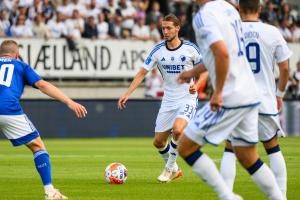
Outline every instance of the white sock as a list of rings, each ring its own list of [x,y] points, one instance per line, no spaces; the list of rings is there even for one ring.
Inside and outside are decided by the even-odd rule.
[[[255,171],[251,176],[254,181],[259,187],[267,196],[269,200],[283,200],[285,199],[282,194],[276,182],[275,176],[266,164],[263,164],[260,168]]]
[[[54,188],[55,187],[51,184],[47,185],[44,185],[44,188],[46,194],[48,191],[52,191]]]
[[[278,185],[284,197],[286,197],[287,187],[287,173],[285,161],[281,151],[278,152],[269,154],[268,156],[270,161],[270,167],[274,174]]]
[[[234,153],[232,152],[225,151],[224,153],[221,161],[220,172],[225,182],[230,190],[233,191],[234,182],[236,174],[236,157]]]
[[[195,162],[192,167],[193,171],[203,180],[214,189],[214,190],[218,195],[221,200],[230,200],[234,199],[232,191],[227,187],[225,182],[220,174],[217,169],[215,164],[214,163],[206,154],[202,154]]]
[[[169,156],[169,152],[170,146],[168,142],[165,147],[158,149],[159,152],[163,159],[164,159],[165,163],[167,163]]]
[[[169,157],[167,161],[166,166],[169,169],[173,169],[171,170],[177,171],[178,169],[178,167],[176,163],[177,153],[178,155],[177,148],[177,141],[176,141],[172,138],[171,140],[169,153]]]

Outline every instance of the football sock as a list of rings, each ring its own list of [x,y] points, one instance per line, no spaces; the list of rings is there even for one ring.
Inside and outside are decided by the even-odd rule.
[[[176,171],[178,170],[178,167],[176,163],[177,153],[178,155],[177,150],[177,141],[175,141],[172,137],[170,144],[169,157],[167,162],[166,165],[167,168]]]
[[[51,165],[50,162],[48,153],[44,150],[42,150],[34,152],[34,160],[36,168],[42,180],[45,190],[53,188],[52,183]]]
[[[252,166],[247,169],[249,173],[254,181],[270,200],[284,200],[283,196],[276,182],[275,177],[271,170],[269,169],[267,165],[263,163],[259,158]]]
[[[225,148],[225,149],[221,162],[220,168],[220,172],[224,180],[231,191],[233,191],[234,182],[236,174],[236,157],[233,151],[230,149]]]
[[[166,163],[167,163],[169,156],[169,152],[170,146],[168,142],[166,145],[166,146],[160,149],[158,149],[160,154]]]
[[[279,146],[278,144],[277,146],[270,149],[266,149],[270,162],[270,167],[274,174],[278,185],[284,197],[286,197],[287,183],[287,173],[285,161]]]
[[[213,161],[205,154],[204,155],[201,151],[197,150],[185,159],[186,162],[191,166],[192,166],[193,171],[204,181],[214,189],[214,190],[218,195],[221,200],[229,200],[234,199],[234,195],[232,191],[228,188],[226,184]]]

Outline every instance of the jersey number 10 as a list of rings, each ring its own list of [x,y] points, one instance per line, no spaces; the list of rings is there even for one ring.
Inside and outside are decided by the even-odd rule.
[[[0,85],[4,85],[5,86],[10,87],[12,79],[14,69],[14,65],[12,64],[4,64],[0,66]]]

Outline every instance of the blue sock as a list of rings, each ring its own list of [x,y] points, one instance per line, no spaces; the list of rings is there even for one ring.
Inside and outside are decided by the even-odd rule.
[[[39,173],[42,180],[44,186],[52,184],[52,179],[51,166],[49,157],[48,152],[44,150],[42,150],[34,152],[34,160],[36,168],[38,172]]]

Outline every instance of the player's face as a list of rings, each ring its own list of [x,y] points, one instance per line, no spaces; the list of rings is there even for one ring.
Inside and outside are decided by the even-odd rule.
[[[171,41],[178,37],[178,33],[180,28],[179,26],[174,26],[174,23],[170,21],[162,21],[162,30],[164,38],[167,41]]]

